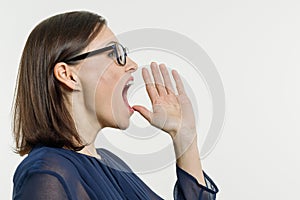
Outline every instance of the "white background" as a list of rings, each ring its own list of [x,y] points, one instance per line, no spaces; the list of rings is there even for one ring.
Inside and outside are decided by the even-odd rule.
[[[209,174],[219,187],[218,199],[226,200],[281,199],[299,199],[300,157],[299,137],[300,131],[299,125],[300,107],[300,73],[299,64],[300,42],[300,1],[257,0],[247,1],[243,0],[179,1],[160,1],[156,0],[146,1],[92,1],[36,1],[31,0],[23,1],[11,1],[0,2],[0,16],[1,35],[0,39],[1,71],[1,105],[1,138],[0,143],[1,153],[0,194],[2,199],[11,199],[12,189],[12,176],[21,158],[12,152],[13,142],[11,134],[11,106],[18,64],[25,41],[29,33],[35,25],[43,19],[58,13],[73,10],[87,10],[96,12],[108,19],[110,27],[116,34],[134,29],[147,27],[169,29],[184,34],[201,45],[214,62],[224,83],[226,98],[226,120],[222,135],[215,149],[203,162],[204,169]],[[141,176],[155,191],[166,199],[171,199],[173,186],[175,179],[173,166],[155,173]]]

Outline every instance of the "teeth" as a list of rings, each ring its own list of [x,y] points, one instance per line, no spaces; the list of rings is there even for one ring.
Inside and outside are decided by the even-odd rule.
[[[135,81],[131,80],[127,82],[126,86],[129,86],[133,84],[134,82]]]

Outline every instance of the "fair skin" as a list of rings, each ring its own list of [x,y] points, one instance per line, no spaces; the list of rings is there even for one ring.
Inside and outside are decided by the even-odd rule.
[[[164,64],[151,63],[151,74],[146,68],[142,69],[142,74],[146,87],[147,92],[152,103],[152,111],[140,105],[135,105],[131,107],[128,103],[126,98],[126,85],[132,78],[131,74],[137,70],[137,64],[128,57],[125,67],[118,65],[114,58],[107,56],[111,52],[107,52],[93,56],[81,61],[76,66],[70,66],[63,62],[57,63],[54,69],[54,75],[62,84],[71,90],[67,95],[70,109],[80,136],[88,145],[83,148],[79,153],[81,153],[99,158],[94,145],[94,142],[99,131],[103,128],[110,127],[122,129],[126,129],[129,125],[130,116],[136,111],[140,113],[150,124],[161,129],[172,138],[173,143],[178,166],[196,178],[200,184],[205,185],[204,176],[202,170],[197,143],[197,136],[194,116],[192,106],[189,99],[186,94],[181,80],[179,74],[173,69],[172,76],[176,84],[176,91],[171,82],[171,78]],[[106,25],[82,53],[105,47],[110,41],[118,41],[112,31]]]

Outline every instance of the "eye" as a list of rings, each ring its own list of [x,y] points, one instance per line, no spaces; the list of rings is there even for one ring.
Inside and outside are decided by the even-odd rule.
[[[112,51],[108,53],[108,56],[112,58],[115,57],[115,53],[116,52]]]

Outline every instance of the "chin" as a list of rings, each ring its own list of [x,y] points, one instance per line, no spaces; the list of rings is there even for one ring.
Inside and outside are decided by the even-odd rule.
[[[129,127],[129,121],[125,122],[118,123],[117,128],[121,130],[125,130],[126,129]]]
[[[113,116],[115,116],[114,118],[114,122],[116,123],[114,123],[116,127],[114,128],[117,128],[121,130],[124,130],[128,128],[130,124],[130,118],[133,112],[128,111],[123,108],[119,108],[119,112]]]
[[[124,122],[123,123],[113,124],[107,124],[102,127],[103,128],[111,128],[123,130],[127,129],[129,126],[129,121],[128,123]]]

